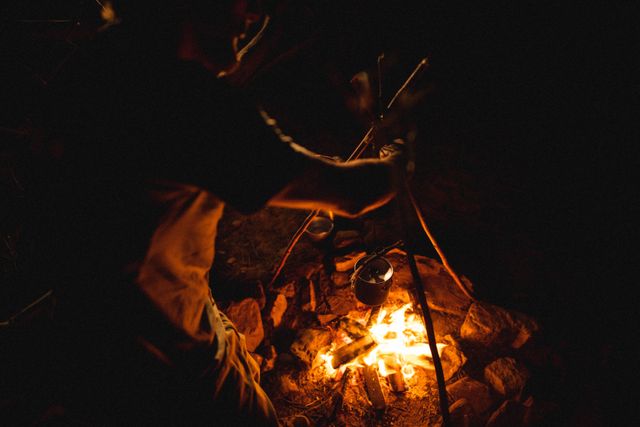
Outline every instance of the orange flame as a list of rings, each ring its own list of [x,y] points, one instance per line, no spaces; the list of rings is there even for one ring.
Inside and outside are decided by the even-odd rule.
[[[347,366],[360,366],[364,364],[369,366],[377,364],[380,375],[384,377],[400,371],[406,381],[415,375],[415,366],[427,369],[433,369],[432,355],[421,318],[411,310],[411,304],[406,304],[401,307],[390,312],[386,309],[381,309],[376,320],[368,330],[376,343],[370,351],[345,365],[341,369]],[[331,349],[320,356],[324,363],[327,375],[333,377],[338,370],[332,368],[331,364],[333,351],[338,347],[334,344]],[[437,343],[438,352],[440,355],[445,344]]]

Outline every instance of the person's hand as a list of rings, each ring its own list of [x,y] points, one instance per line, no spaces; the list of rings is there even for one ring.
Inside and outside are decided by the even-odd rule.
[[[380,148],[379,155],[380,159],[388,159],[395,156],[403,156],[406,149],[406,145],[404,140],[398,138],[392,142],[385,145]]]
[[[415,169],[415,164],[411,147],[403,139],[394,139],[393,142],[387,144],[382,147],[379,152],[379,158],[389,162],[393,165],[395,174],[398,178],[403,179],[409,178],[412,176]]]

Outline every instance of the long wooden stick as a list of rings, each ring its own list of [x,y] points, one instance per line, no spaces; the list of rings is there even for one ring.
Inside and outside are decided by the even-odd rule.
[[[441,260],[443,265],[458,287],[469,299],[475,301],[476,299],[462,282],[451,266],[450,266],[444,253],[441,249],[427,225],[423,215],[410,189],[407,184],[406,192],[417,217],[423,230],[429,239]]]
[[[402,226],[405,237],[405,248],[410,269],[414,284],[414,292],[422,312],[423,320],[427,335],[429,348],[430,348],[438,387],[440,411],[443,419],[443,423],[444,427],[449,427],[451,426],[445,380],[442,366],[436,343],[436,338],[433,324],[427,300],[424,284],[418,269],[413,249],[413,244],[410,240],[409,221],[409,216],[407,207],[409,196],[408,197],[409,187],[406,181],[405,186],[400,191],[396,200],[397,210]]]
[[[284,266],[288,258],[292,252],[295,246],[310,224],[312,220],[321,210],[315,210],[308,215],[290,240],[276,269],[272,278],[266,289],[272,289]],[[391,108],[399,96],[416,77],[420,71],[428,66],[427,58],[423,58],[417,65],[412,72],[387,105],[387,109]],[[372,141],[375,127],[373,125],[367,132],[345,162],[348,162],[359,158]]]
[[[279,276],[288,258],[292,252],[295,246],[301,237],[307,229],[309,225],[313,219],[321,210],[314,210],[308,215],[300,226],[294,234],[290,240],[273,275],[272,278],[267,287],[267,289],[272,289],[275,282]]]

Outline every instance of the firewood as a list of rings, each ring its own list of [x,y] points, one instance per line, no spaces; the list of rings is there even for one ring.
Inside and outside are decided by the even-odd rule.
[[[350,338],[355,339],[360,338],[369,334],[367,327],[358,321],[344,315],[338,322],[337,328],[341,331],[346,332]]]
[[[373,366],[366,366],[362,368],[362,372],[364,379],[365,389],[373,408],[378,413],[383,413],[386,409],[386,402],[379,380],[377,369]]]
[[[397,393],[403,393],[406,389],[404,378],[401,365],[396,361],[394,357],[390,356],[383,356],[382,360],[390,372],[387,377],[389,384],[393,391]]]
[[[403,393],[406,389],[403,374],[400,372],[393,372],[387,377],[392,390],[397,393]]]
[[[344,397],[346,390],[347,385],[351,377],[351,369],[347,368],[342,377],[339,385],[333,393],[332,399],[332,403],[329,411],[326,417],[322,418],[318,423],[318,427],[325,427],[329,425],[332,425],[336,418],[343,405]]]
[[[333,353],[332,366],[335,369],[363,354],[375,345],[375,342],[371,335],[367,335],[339,348]]]

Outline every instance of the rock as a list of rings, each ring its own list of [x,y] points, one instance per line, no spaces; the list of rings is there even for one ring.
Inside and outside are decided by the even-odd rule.
[[[460,316],[464,315],[471,304],[471,300],[462,292],[453,280],[442,264],[432,259],[420,255],[416,255],[416,263],[421,277],[427,285],[426,289],[428,301],[432,307],[441,307],[449,312],[456,313]],[[408,289],[412,289],[413,285],[413,278],[408,264],[405,260],[406,255],[403,251],[395,250],[392,257],[394,268],[394,273],[393,280],[395,285],[401,288]],[[466,279],[460,279],[465,283]]]
[[[350,288],[344,288],[342,289],[336,289],[332,291],[329,295],[326,295],[326,301],[329,305],[331,313],[339,316],[343,316],[347,314],[357,306],[357,301],[354,294]]]
[[[521,348],[539,328],[536,322],[532,319],[520,313],[514,312],[510,312],[504,309],[488,304],[474,303],[470,308],[460,330],[460,335],[463,339],[480,343],[486,346],[495,345],[505,345],[515,348]]]
[[[264,333],[259,304],[254,298],[248,298],[238,302],[232,302],[225,312],[227,316],[233,323],[239,332],[243,334],[245,338],[248,351],[254,351],[264,338]]]
[[[460,346],[457,340],[451,335],[448,334],[441,337],[441,342],[450,346],[455,346],[453,347],[459,348]]]
[[[445,380],[448,380],[456,374],[465,363],[466,363],[467,359],[463,353],[456,346],[448,345],[442,349],[441,360],[444,373]]]
[[[335,270],[339,272],[351,272],[353,269],[355,264],[358,260],[367,254],[364,252],[356,252],[340,257],[336,257],[334,260],[335,266]]]
[[[504,336],[507,332],[508,324],[504,318],[498,311],[492,310],[490,306],[477,303],[474,303],[470,308],[460,330],[460,336],[462,339],[480,343],[486,346],[496,344],[500,341],[504,340]]]
[[[526,408],[523,404],[514,400],[507,400],[492,414],[486,424],[486,427],[510,427],[522,425]]]
[[[343,288],[348,286],[351,284],[350,279],[350,274],[343,272],[333,272],[331,275],[331,280],[335,288]]]
[[[337,315],[333,314],[318,314],[317,317],[321,325],[325,325],[338,317]]]
[[[287,308],[287,301],[286,297],[282,294],[278,294],[275,299],[270,313],[270,317],[273,322],[273,327],[277,327],[280,325],[283,316]]]
[[[485,367],[484,372],[485,380],[501,395],[507,397],[513,397],[520,393],[524,387],[529,377],[529,371],[522,365],[517,363],[515,359],[509,357],[505,357],[496,360]]]
[[[336,232],[333,243],[335,248],[340,249],[359,244],[361,245],[363,243],[361,238],[359,232],[354,230],[344,230]]]
[[[317,306],[317,296],[316,289],[314,283],[310,280],[306,280],[306,284],[305,282],[300,289],[300,306],[303,311],[315,311]]]
[[[521,348],[524,344],[528,342],[535,333],[539,331],[539,326],[535,320],[521,313],[515,312],[511,312],[512,328],[515,332],[515,337],[511,343],[511,347],[515,349]]]
[[[460,316],[456,316],[448,313],[432,309],[431,315],[437,340],[441,340],[443,336],[450,335],[458,335],[464,318]],[[413,307],[417,307],[417,312],[422,312],[418,303]]]
[[[294,282],[289,282],[277,290],[277,292],[283,295],[287,298],[293,298],[295,295],[296,291]]]
[[[449,408],[451,424],[454,427],[479,427],[480,422],[468,400],[463,398],[455,401]]]
[[[311,366],[314,359],[319,351],[330,344],[332,339],[332,335],[330,331],[326,329],[308,328],[310,329],[304,329],[299,332],[297,338],[291,346],[291,351],[296,357],[309,366]]]
[[[288,395],[294,393],[298,393],[300,390],[296,382],[287,374],[283,374],[279,376],[279,386],[280,390],[284,395]]]
[[[278,356],[275,348],[272,344],[267,351],[263,360],[261,367],[261,372],[267,372],[272,370],[275,366],[276,360]]]
[[[480,416],[488,410],[493,405],[493,400],[491,396],[489,387],[485,384],[469,377],[464,377],[447,387],[447,391],[454,400],[462,399],[466,399],[472,407],[475,413]]]
[[[394,285],[392,285],[390,289],[389,294],[387,298],[387,303],[399,305],[403,305],[407,303],[412,303],[411,297],[408,290]]]

